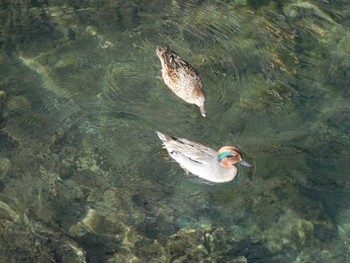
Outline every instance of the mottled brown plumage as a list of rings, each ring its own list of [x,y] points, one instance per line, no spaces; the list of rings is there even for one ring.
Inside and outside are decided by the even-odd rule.
[[[200,78],[194,68],[185,61],[176,53],[166,48],[157,47],[156,52],[161,62],[162,66],[162,77],[165,83],[176,95],[184,100],[189,103],[197,105],[200,109],[202,116],[206,116],[206,112],[204,107],[205,101],[205,96],[202,83]]]

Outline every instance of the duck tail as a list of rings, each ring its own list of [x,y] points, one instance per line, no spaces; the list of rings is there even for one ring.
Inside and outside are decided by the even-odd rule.
[[[158,131],[156,131],[157,134],[161,141],[163,141],[163,143],[167,143],[165,142],[169,141],[170,137],[169,136]]]

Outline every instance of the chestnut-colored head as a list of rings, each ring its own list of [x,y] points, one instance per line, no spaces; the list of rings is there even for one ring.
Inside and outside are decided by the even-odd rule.
[[[234,169],[236,164],[238,163],[245,166],[249,167],[253,167],[250,164],[242,159],[241,152],[236,148],[232,146],[223,146],[218,152],[218,162],[225,168],[230,169]]]

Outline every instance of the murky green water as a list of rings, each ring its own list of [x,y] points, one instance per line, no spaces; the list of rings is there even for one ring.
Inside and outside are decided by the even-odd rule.
[[[349,158],[350,134],[350,5],[347,0],[327,1],[248,1],[66,1],[3,1],[0,5],[0,262],[348,262],[350,257],[350,162]],[[234,145],[242,149],[245,159],[254,165],[252,169],[240,167],[239,176],[231,183],[212,185],[189,176],[176,164],[171,161],[156,135],[155,130],[193,140],[217,149],[224,145]],[[207,95],[207,117],[203,119],[196,106],[187,104],[171,93],[160,78],[160,64],[155,52],[156,45],[172,47],[200,73]]]

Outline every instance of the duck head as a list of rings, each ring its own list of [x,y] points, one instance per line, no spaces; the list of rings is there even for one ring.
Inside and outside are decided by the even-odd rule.
[[[236,164],[238,163],[247,167],[252,167],[252,165],[242,159],[241,152],[236,148],[232,146],[223,146],[218,152],[218,161],[222,167],[229,169],[234,169]]]
[[[196,105],[200,108],[201,115],[204,117],[206,116],[206,111],[204,106],[205,104],[205,96],[204,92],[202,88],[195,88],[193,91],[194,101]]]
[[[169,60],[169,55],[170,53],[168,49],[166,48],[158,47],[157,45],[156,49],[156,53],[160,60],[166,63],[167,65],[170,61]]]

